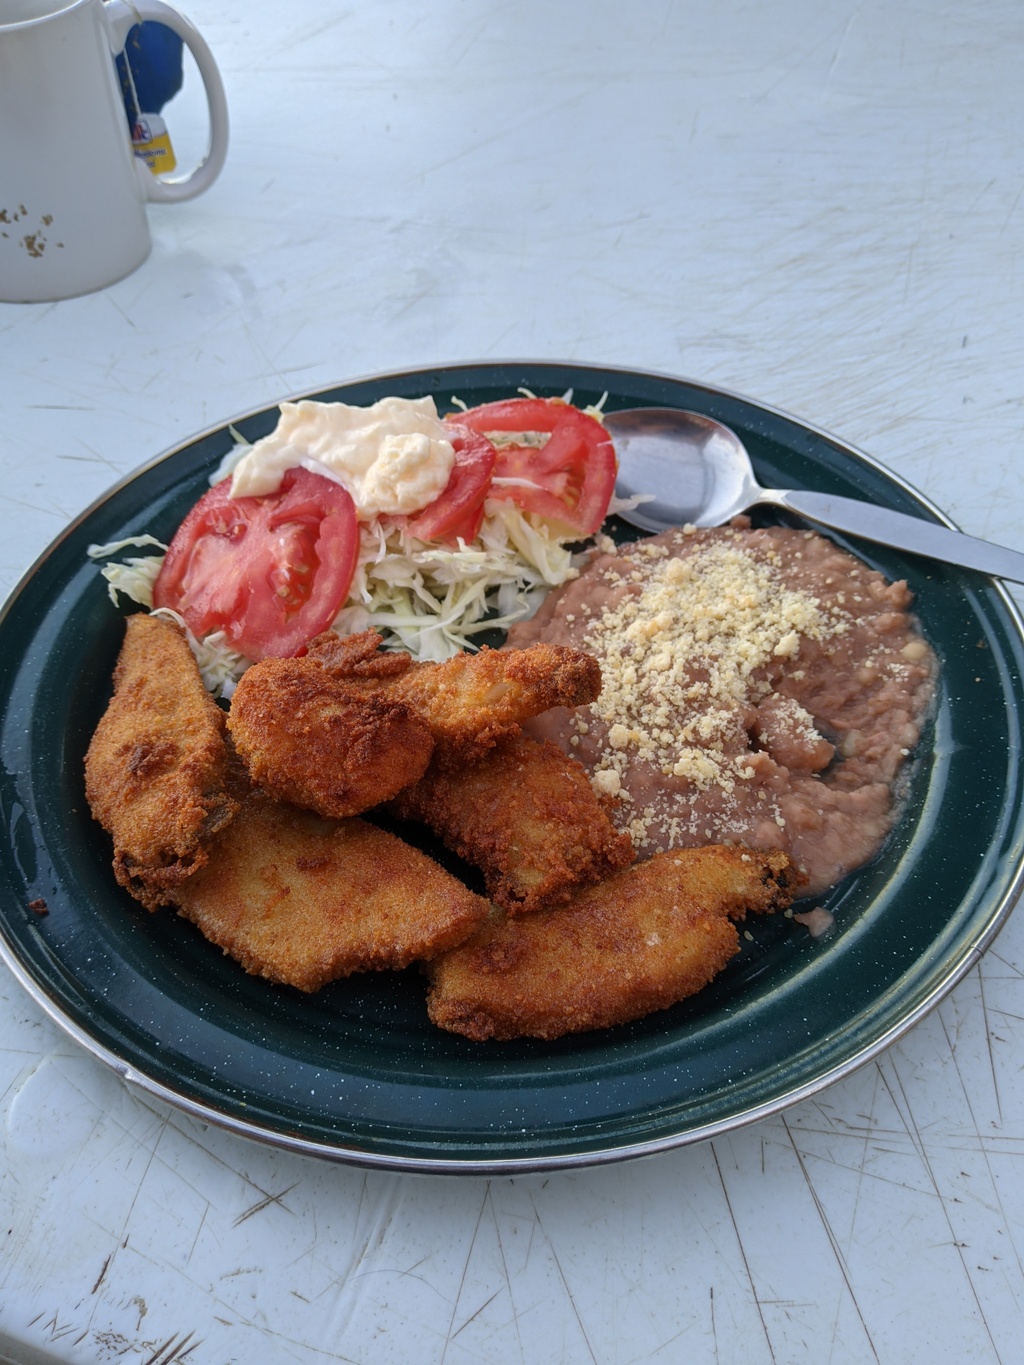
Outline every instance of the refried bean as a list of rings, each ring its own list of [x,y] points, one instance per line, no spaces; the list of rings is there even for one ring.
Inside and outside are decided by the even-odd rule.
[[[534,619],[511,628],[507,644],[517,648],[539,640],[569,644],[593,653],[602,664],[603,688],[597,703],[574,711],[555,709],[529,724],[534,735],[554,740],[583,763],[597,791],[614,799],[615,820],[630,833],[641,859],[663,849],[721,842],[784,851],[807,875],[806,895],[817,895],[877,853],[899,814],[898,778],[929,714],[938,665],[909,611],[912,598],[905,582],[892,583],[817,533],[782,527],[752,529],[744,517],[729,526],[703,530],[684,528],[618,547],[606,538],[578,578],[550,596]]]

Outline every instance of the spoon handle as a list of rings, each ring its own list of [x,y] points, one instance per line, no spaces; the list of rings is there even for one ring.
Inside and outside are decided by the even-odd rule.
[[[766,490],[766,496],[757,499],[791,511],[827,527],[857,535],[876,542],[1016,582],[1024,582],[1024,554],[918,518],[859,500],[805,491]]]

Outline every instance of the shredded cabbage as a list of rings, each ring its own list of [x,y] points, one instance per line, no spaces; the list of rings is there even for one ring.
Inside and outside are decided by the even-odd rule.
[[[154,546],[161,550],[161,555],[129,558],[123,561],[101,566],[101,573],[108,583],[108,594],[116,607],[119,602],[119,594],[123,594],[132,600],[148,608],[152,608],[152,589],[168,547],[151,535],[147,534],[101,545],[92,544],[87,547],[87,555],[93,559],[104,558],[130,547]]]
[[[223,631],[214,632],[205,637],[195,637],[182,616],[168,608],[158,608],[151,614],[175,622],[184,630],[187,641],[195,658],[205,686],[215,696],[229,699],[234,691],[236,683],[252,662],[231,647]]]
[[[419,659],[440,660],[473,646],[473,637],[486,629],[504,628],[533,614],[549,589],[577,575],[568,541],[552,533],[542,521],[501,500],[488,499],[479,538],[469,547],[460,540],[458,548],[419,541],[397,530],[386,536],[379,525],[364,526],[359,560],[348,601],[333,624],[338,633],[347,634],[373,627],[381,631],[387,646],[405,649]]]
[[[234,443],[209,478],[211,488],[232,473],[251,445],[234,427],[229,425],[228,430]]]

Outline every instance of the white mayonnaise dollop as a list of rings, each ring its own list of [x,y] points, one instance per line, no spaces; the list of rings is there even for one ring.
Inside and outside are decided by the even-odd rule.
[[[233,497],[274,493],[288,468],[303,467],[331,477],[344,486],[353,498],[359,520],[368,520],[378,515],[411,513],[429,505],[445,490],[456,457],[432,398],[408,399],[388,396],[367,407],[307,400],[283,404],[275,431],[254,443],[235,467],[231,492]]]

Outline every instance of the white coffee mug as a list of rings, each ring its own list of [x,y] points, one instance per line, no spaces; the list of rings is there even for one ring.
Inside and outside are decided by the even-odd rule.
[[[221,78],[207,44],[188,19],[158,0],[0,0],[0,301],[33,302],[67,298],[105,287],[136,269],[148,256],[151,246],[146,201],[177,202],[197,196],[215,180],[225,161],[228,136],[227,107]],[[114,59],[124,46],[131,27],[150,19],[177,32],[192,53],[205,86],[210,120],[210,141],[206,157],[192,173],[176,179],[159,180],[134,153]]]

